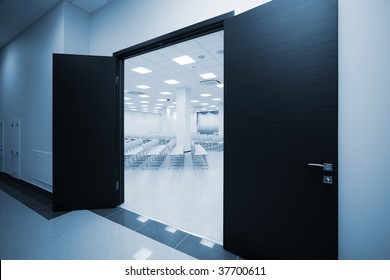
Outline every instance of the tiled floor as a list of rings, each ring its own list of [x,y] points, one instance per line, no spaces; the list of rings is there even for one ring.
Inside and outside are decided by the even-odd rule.
[[[93,259],[194,259],[237,259],[238,257],[224,250],[220,245],[207,241],[201,243],[201,239],[149,219],[144,220],[138,215],[123,208],[75,211],[69,212],[53,212],[51,200],[24,188],[13,181],[6,179],[0,179],[0,259]]]

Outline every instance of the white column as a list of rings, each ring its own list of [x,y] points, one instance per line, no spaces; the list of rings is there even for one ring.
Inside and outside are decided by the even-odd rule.
[[[219,106],[219,117],[218,134],[221,136],[225,135],[224,134],[224,105],[223,103],[219,103],[218,108]]]
[[[191,140],[191,110],[190,112],[191,107],[190,98],[191,90],[188,88],[179,88],[176,92],[176,111],[177,117],[176,121],[177,127],[176,133],[177,139],[177,145],[184,145],[186,151],[191,150],[190,138]]]
[[[163,108],[161,111],[161,130],[162,134],[168,134],[171,132],[170,129],[170,117],[171,111],[170,113],[170,108],[166,107],[168,108]]]

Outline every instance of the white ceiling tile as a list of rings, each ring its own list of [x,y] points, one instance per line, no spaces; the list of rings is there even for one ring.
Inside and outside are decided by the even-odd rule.
[[[60,0],[24,0],[23,1],[28,3],[31,5],[41,9],[45,11],[47,11],[54,7],[54,6],[60,2],[62,1]]]
[[[195,40],[189,40],[175,45],[175,47],[187,55],[196,60],[195,57],[192,57],[191,54],[203,50],[203,47]]]
[[[77,6],[86,11],[89,13],[93,13],[95,11],[99,9],[108,3],[108,1],[106,0],[73,0],[72,3]]]
[[[181,51],[174,46],[170,46],[159,50],[157,52],[162,55],[169,59],[172,59],[181,56],[185,55],[185,53]]]
[[[1,29],[6,29],[9,31],[15,32],[19,32],[23,30],[29,25],[32,24],[30,20],[23,19],[23,18],[12,13],[6,11],[2,9],[0,9],[0,19]]]
[[[45,11],[21,0],[5,0],[1,5],[1,9],[7,12],[13,13],[15,15],[29,21],[33,21],[42,16],[45,12]]]
[[[14,36],[14,35],[19,33],[21,31],[17,29],[12,29],[7,26],[1,26],[0,33],[1,35],[9,38]]]
[[[197,39],[198,43],[205,48],[208,49],[214,48],[220,46],[222,47],[223,45],[223,38],[218,34],[213,33],[213,34],[208,35],[201,37]]]

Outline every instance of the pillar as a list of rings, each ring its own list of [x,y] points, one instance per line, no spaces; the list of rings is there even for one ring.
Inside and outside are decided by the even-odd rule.
[[[224,105],[223,103],[219,103],[218,105],[219,109],[219,116],[218,133],[221,136],[225,135],[224,134]]]
[[[190,141],[191,137],[191,108],[191,104],[190,100],[191,96],[191,90],[188,88],[179,88],[176,92],[176,112],[177,116],[176,123],[177,130],[176,128],[177,145],[184,145],[185,152],[191,150],[191,145]]]

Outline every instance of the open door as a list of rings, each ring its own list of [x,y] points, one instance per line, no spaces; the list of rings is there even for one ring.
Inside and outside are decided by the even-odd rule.
[[[54,54],[53,59],[53,209],[57,211],[83,209],[116,207],[117,203],[119,183],[118,177],[117,138],[117,104],[118,100],[116,90],[117,85],[116,78],[116,60],[112,57],[106,57]]]
[[[338,61],[338,4],[336,0],[275,0],[225,21],[225,155],[224,178],[224,248],[246,259],[338,259],[338,251]]]

